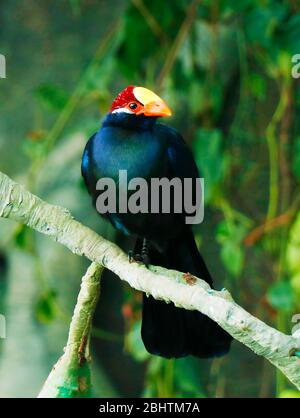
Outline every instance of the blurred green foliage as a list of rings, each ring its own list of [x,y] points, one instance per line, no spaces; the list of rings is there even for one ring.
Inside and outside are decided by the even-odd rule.
[[[20,6],[16,26],[10,23],[18,1],[9,0],[6,9],[0,12],[0,52],[8,55],[8,79],[1,82],[0,161],[2,169],[15,178],[19,177],[34,191],[50,201],[69,207],[76,216],[102,234],[126,247],[130,245],[94,214],[80,180],[80,155],[86,139],[99,128],[100,122],[115,95],[128,84],[142,85],[161,93],[172,109],[175,117],[165,122],[177,127],[192,149],[200,171],[205,180],[205,221],[194,230],[202,252],[218,286],[229,288],[238,302],[255,315],[284,332],[292,332],[291,316],[300,311],[300,221],[299,217],[300,147],[300,102],[299,81],[291,77],[292,55],[300,52],[300,6],[297,0],[216,0],[162,2],[157,0],[118,0],[112,9],[109,1],[83,0],[47,1]],[[102,369],[95,378],[95,389],[111,388],[122,395],[218,397],[242,396],[269,397],[298,397],[297,393],[284,378],[269,365],[236,343],[227,357],[209,362],[190,358],[169,361],[150,356],[144,350],[139,334],[141,300],[129,288],[121,288],[108,278],[104,283],[95,324],[98,339],[94,339],[94,365]],[[27,325],[36,324],[30,331],[35,338],[41,334],[60,335],[55,346],[43,346],[50,354],[41,360],[41,377],[52,366],[64,343],[80,276],[86,265],[47,243],[41,243],[35,234],[25,228],[1,225],[1,252],[9,259],[11,251],[21,251],[33,259],[34,292],[23,295],[31,300]],[[13,286],[6,288],[1,282],[1,311],[6,309]],[[11,362],[5,343],[1,342],[2,364]],[[109,338],[110,333],[124,334],[124,348],[117,338]],[[3,391],[13,396],[18,392],[13,384]],[[39,387],[34,386],[27,392],[33,394]],[[64,282],[71,283],[66,290]]]

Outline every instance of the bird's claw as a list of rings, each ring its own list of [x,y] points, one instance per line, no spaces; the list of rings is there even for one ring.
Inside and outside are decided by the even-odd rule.
[[[147,268],[150,263],[150,260],[148,255],[146,254],[135,254],[134,251],[130,250],[128,253],[128,259],[129,263],[141,263],[145,265]]]
[[[129,263],[139,262],[143,261],[141,259],[141,255],[139,254],[134,254],[134,251],[130,250],[128,253],[128,259]]]

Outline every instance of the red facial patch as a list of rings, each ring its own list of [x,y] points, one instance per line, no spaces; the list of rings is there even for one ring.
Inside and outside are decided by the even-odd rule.
[[[136,98],[134,97],[133,90],[136,87],[131,85],[131,86],[126,87],[123,91],[120,92],[113,102],[110,110],[111,112],[116,109],[125,107],[131,102],[137,102]]]

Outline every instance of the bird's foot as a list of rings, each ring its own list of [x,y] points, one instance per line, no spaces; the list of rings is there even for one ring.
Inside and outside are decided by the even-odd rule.
[[[150,260],[148,254],[134,254],[134,251],[130,250],[128,253],[128,259],[129,263],[139,263],[143,264],[147,267],[149,266],[150,262]]]

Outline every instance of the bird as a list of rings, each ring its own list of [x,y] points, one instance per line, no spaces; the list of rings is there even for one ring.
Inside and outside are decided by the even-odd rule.
[[[113,101],[109,111],[104,118],[100,129],[88,140],[82,156],[81,171],[87,189],[95,207],[101,191],[97,189],[97,181],[106,177],[114,180],[117,188],[121,187],[118,177],[120,170],[126,170],[128,179],[143,178],[149,183],[153,178],[181,179],[190,178],[194,180],[199,178],[199,172],[191,151],[179,132],[172,127],[157,122],[160,117],[170,117],[172,113],[166,102],[151,90],[144,87],[130,85],[120,92]],[[183,213],[175,213],[171,204],[170,213],[155,212],[133,213],[118,210],[101,214],[105,218],[121,233],[135,238],[135,249],[130,254],[131,261],[145,262],[146,267],[149,263],[186,273],[191,277],[195,276],[205,280],[212,288],[213,280],[197,247],[191,225],[187,224]],[[200,312],[177,307],[172,303],[154,299],[151,295],[143,294],[141,336],[146,350],[151,354],[170,359],[184,357],[190,355],[201,358],[211,358],[221,356],[229,352],[232,337],[215,322]]]

